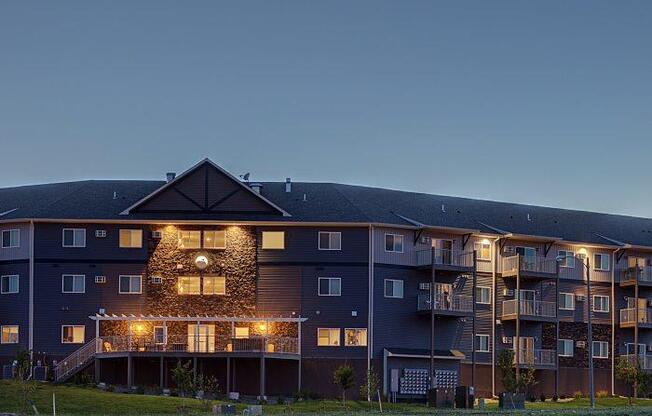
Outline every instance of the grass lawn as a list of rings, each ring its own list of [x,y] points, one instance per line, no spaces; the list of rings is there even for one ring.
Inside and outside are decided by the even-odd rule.
[[[52,394],[56,393],[57,415],[136,415],[140,416],[160,414],[178,414],[179,406],[186,406],[193,415],[210,414],[200,400],[130,394],[109,393],[92,388],[38,383],[34,399],[39,414],[52,414]],[[348,401],[346,411],[340,402],[331,400],[298,402],[290,406],[272,404],[264,406],[264,414],[315,414],[344,415],[378,413],[377,404],[373,406],[365,402]],[[576,399],[564,403],[542,402],[528,403],[526,414],[547,415],[586,414],[588,409],[588,399]],[[598,414],[621,415],[652,414],[652,400],[638,400],[633,407],[628,407],[626,398],[605,398],[597,400]],[[408,415],[430,414],[437,413],[444,415],[453,413],[482,414],[497,412],[497,403],[492,401],[487,403],[487,409],[468,412],[442,409],[437,412],[422,405],[414,404],[383,404],[384,413]],[[20,408],[20,389],[15,382],[0,381],[0,412],[18,412]],[[246,405],[238,405],[238,414],[242,414]]]

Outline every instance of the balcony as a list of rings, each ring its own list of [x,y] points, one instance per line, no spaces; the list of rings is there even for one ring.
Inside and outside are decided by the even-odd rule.
[[[652,355],[643,354],[639,354],[638,359],[641,369],[648,370],[652,370]],[[625,354],[620,356],[623,357],[629,361],[631,362],[635,362],[636,358],[636,354]]]
[[[502,277],[512,277],[519,274],[519,256],[520,258],[520,277],[546,278],[555,278],[557,271],[557,263],[555,259],[549,259],[539,256],[524,256],[515,255],[502,258]]]
[[[554,302],[524,300],[520,300],[520,320],[526,320],[548,322],[556,320],[556,306]],[[503,301],[502,308],[502,320],[515,320],[517,317],[517,304],[518,300],[509,300]]]
[[[638,282],[640,286],[652,287],[652,266],[648,266],[644,267],[631,267],[624,269],[618,270],[617,273],[621,288],[622,287],[628,287],[636,285],[636,277],[638,274]]]
[[[473,252],[442,249],[428,249],[424,250],[419,250],[415,252],[415,264],[419,267],[426,268],[430,268],[433,264],[437,270],[443,270],[467,272],[472,270],[474,266],[473,261]]]
[[[628,308],[620,310],[620,328],[632,328],[636,326],[637,314],[636,308]],[[638,308],[638,328],[648,328],[652,329],[652,308]]]
[[[556,363],[555,356],[556,352],[555,350],[537,349],[524,349],[520,348],[520,354],[518,354],[519,363],[521,366],[544,367],[555,367]],[[516,353],[514,356],[514,363],[516,363],[517,357]]]
[[[473,300],[471,296],[454,294],[450,295],[442,294],[435,294],[435,314],[437,315],[457,317],[473,315]],[[419,293],[418,298],[417,311],[422,313],[431,311],[431,307],[430,292]]]

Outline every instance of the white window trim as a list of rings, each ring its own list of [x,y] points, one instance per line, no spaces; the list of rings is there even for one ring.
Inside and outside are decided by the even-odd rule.
[[[593,345],[591,347],[591,352],[592,358],[597,359],[608,359],[609,357],[609,343],[606,341],[593,341]],[[593,346],[596,344],[605,345],[606,345],[606,356],[597,356],[593,354],[594,350]],[[602,348],[599,349],[602,350]]]
[[[61,277],[61,293],[66,294],[81,294],[85,293],[85,284],[86,278],[85,280],[85,275],[79,274],[62,274]],[[64,285],[65,277],[70,275],[73,279],[73,290],[71,291],[65,291],[64,289]],[[81,291],[74,291],[74,282],[76,277],[82,277],[83,285],[83,290]]]
[[[211,296],[226,296],[227,292],[227,288],[226,285],[227,281],[226,276],[220,275],[206,275],[202,277],[200,286],[201,292],[202,295]],[[205,282],[207,278],[216,279],[216,278],[220,278],[224,280],[224,293],[205,293],[204,288]]]
[[[475,247],[480,246],[480,248],[485,244],[480,241],[476,241],[475,243],[474,241],[474,248],[477,254],[477,256],[476,260],[481,261],[486,261],[490,262],[491,260],[491,253],[492,251],[491,247],[491,243],[488,243],[489,249],[489,256],[485,258],[486,257],[481,257],[480,252],[481,254],[482,250],[479,250]]]
[[[570,355],[566,354],[564,354],[560,349],[559,357],[573,357],[574,355],[574,349],[575,345],[574,344],[574,340],[570,339],[565,339],[559,338],[558,341],[570,342],[571,344],[571,351]]]
[[[334,348],[341,347],[342,345],[342,339],[341,341],[342,333],[341,328],[327,327],[321,327],[317,328],[317,346],[321,348],[327,348],[329,347]],[[319,334],[320,330],[328,330],[329,332],[329,341],[330,339],[330,331],[338,331],[338,344],[336,345],[320,345],[319,342],[319,338],[320,340]]]
[[[490,339],[490,335],[488,334],[476,334],[476,344],[477,350],[476,348],[475,352],[481,352],[485,353],[491,351]],[[485,350],[479,349],[480,344],[477,339],[478,338],[486,338],[487,340],[487,349]]]
[[[383,242],[384,246],[385,252],[392,253],[404,253],[405,238],[403,234],[387,233],[385,233]],[[402,239],[401,249],[400,251],[392,249],[393,250],[387,250],[387,246],[386,242],[387,240],[387,236],[391,236],[390,235],[394,237],[394,238],[399,237]],[[396,247],[395,241],[392,248]]]
[[[574,310],[576,309],[575,304],[575,296],[573,293],[567,292],[559,292],[560,298],[562,294],[563,295],[569,295],[572,300],[572,308],[570,308],[562,307],[560,303],[559,310],[575,311]]]
[[[84,344],[85,342],[85,329],[86,329],[85,325],[63,324],[65,325],[61,325],[61,343],[64,344]],[[64,327],[73,327],[73,334],[74,332],[74,328],[79,327],[85,328],[84,329],[84,339],[80,342],[72,342],[64,341]]]
[[[118,237],[119,241],[119,248],[132,249],[138,249],[143,248],[143,238],[144,234],[142,229],[119,229]],[[126,246],[121,245],[121,235],[120,235],[123,231],[127,231],[131,233],[134,232],[140,232],[140,244],[136,246],[132,245]],[[130,243],[132,242],[131,237],[130,235]]]
[[[19,325],[7,324],[9,325],[4,325],[0,326],[0,344],[8,345],[12,345],[19,344],[20,342],[20,327]],[[17,334],[16,342],[5,342],[1,339],[3,331],[5,327],[16,327],[18,331]]]
[[[163,325],[157,325],[153,327],[153,340],[156,346],[157,345],[163,345],[167,344],[168,335],[167,332],[167,326]],[[158,328],[163,328],[163,342],[158,342],[156,336],[156,329]]]
[[[565,250],[561,249],[563,250],[558,250],[558,257],[561,257],[561,252],[564,252],[565,254],[563,258],[564,263],[568,262],[572,262],[572,265],[564,265],[560,260],[559,265],[559,267],[566,268],[575,268],[575,263],[576,259],[575,256],[575,252],[570,250]]]
[[[63,228],[62,231],[62,247],[67,248],[85,248],[86,246],[86,229],[84,228]],[[83,231],[84,233],[84,244],[82,245],[75,245],[75,241],[76,242],[74,237],[75,231]],[[65,242],[65,232],[68,231],[73,231],[73,244],[71,245],[66,245]]]
[[[0,276],[0,291],[1,289],[1,279],[5,278],[9,278],[16,277],[17,281],[17,290],[15,291],[1,291],[0,294],[16,294],[20,292],[20,278],[18,274],[13,274],[9,275],[4,275]]]
[[[610,311],[610,297],[606,295],[593,295],[592,300],[592,310],[593,312],[604,313],[609,313]],[[607,299],[606,306],[606,310],[596,310],[596,298],[605,298]]]
[[[202,248],[203,239],[203,235],[201,231],[202,230],[178,230],[177,237],[177,248],[183,250],[197,250]],[[196,247],[182,247],[181,245],[182,239],[181,235],[185,232],[185,233],[198,232],[199,234],[199,245]]]
[[[362,348],[366,348],[368,345],[368,332],[367,328],[344,328],[344,345],[345,347]],[[365,341],[364,345],[350,345],[346,343],[347,338],[346,335],[346,331],[350,331],[349,330],[357,331],[364,330],[365,332]]]
[[[183,275],[177,277],[177,295],[182,296],[198,296],[202,294],[203,284],[203,282],[201,276],[197,275]],[[194,278],[198,279],[199,283],[199,291],[195,293],[180,293],[179,290],[181,286],[181,279],[183,278],[190,278],[194,279]]]
[[[286,235],[285,231],[270,230],[266,230],[261,232],[261,249],[266,250],[285,250],[286,246]],[[264,237],[265,233],[282,233],[283,237],[283,247],[265,247],[264,242]]]
[[[479,300],[479,298],[476,293],[476,303],[479,304],[487,305],[491,304],[492,296],[491,287],[487,286],[476,286],[476,289],[488,289],[489,293],[489,298],[487,302],[483,302]]]
[[[337,277],[318,277],[318,288],[317,286],[318,292],[318,296],[323,297],[341,297],[342,287],[342,285],[341,278]],[[322,294],[320,293],[321,283],[322,280],[338,280],[340,284],[339,286],[340,288],[340,293],[338,294]],[[330,286],[329,284],[329,288],[330,290]]]
[[[341,251],[342,241],[341,232],[327,231],[319,231],[318,234],[318,250],[323,251]],[[324,234],[328,234],[329,236],[329,246],[330,244],[330,236],[331,234],[335,234],[339,235],[340,247],[338,248],[322,248],[320,244],[321,242],[321,235]]]
[[[384,279],[383,284],[383,293],[385,298],[396,299],[402,299],[404,298],[405,290],[404,281],[399,279]],[[403,288],[402,293],[403,291],[402,296],[397,296],[391,295],[393,296],[388,296],[386,292],[386,286],[388,281],[397,282],[401,282],[401,284]]]
[[[212,229],[208,229],[210,230],[204,230],[201,234],[201,243],[200,243],[202,247],[203,248],[207,250],[225,250],[226,248],[226,230]],[[217,232],[224,233],[224,244],[223,246],[215,247],[206,247],[205,240],[205,234],[206,232],[210,232],[217,233]]]
[[[142,290],[143,282],[142,275],[119,275],[118,280],[118,284],[119,294],[132,295],[137,295],[142,294]],[[135,277],[139,277],[140,279],[139,291],[137,292],[133,292],[129,291],[124,293],[121,289],[120,282],[121,284],[122,277],[129,277],[131,282],[131,278]],[[129,287],[131,288],[131,283],[130,283]]]
[[[610,271],[611,267],[611,255],[604,253],[593,253],[593,267],[595,271]],[[609,258],[608,259],[608,267],[605,269],[602,268],[602,260],[600,263],[599,268],[598,265],[595,261],[595,256],[598,255]]]
[[[19,248],[21,242],[20,229],[7,229],[2,231],[0,235],[0,247],[4,249]],[[12,245],[6,246],[2,245],[4,242],[4,233],[7,232],[11,234],[12,232],[16,232],[18,236],[16,245]],[[11,235],[9,239],[11,245]]]

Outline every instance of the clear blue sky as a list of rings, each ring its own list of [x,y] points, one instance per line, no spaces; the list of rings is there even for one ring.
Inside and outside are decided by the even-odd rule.
[[[583,209],[652,216],[652,1],[256,1],[4,1],[0,3],[0,186],[93,178],[163,179],[165,171],[181,171],[207,156],[235,174],[250,172],[255,180],[331,181]]]

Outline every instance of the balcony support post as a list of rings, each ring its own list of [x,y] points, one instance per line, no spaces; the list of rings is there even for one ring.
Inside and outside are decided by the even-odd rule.
[[[301,391],[302,387],[302,331],[302,323],[298,321],[298,338],[297,351],[299,356],[298,359],[298,387],[297,391]]]
[[[639,357],[639,296],[639,269],[638,264],[635,268],[635,310],[634,341],[634,352],[635,356],[634,360],[637,366],[640,366]],[[633,387],[634,389],[634,399],[638,398],[638,383],[635,378]]]
[[[435,257],[436,254],[434,246],[431,250],[432,254],[431,261],[431,271],[430,294],[430,310],[431,320],[430,343],[430,369],[429,373],[430,381],[430,387],[433,388],[435,387],[435,379],[434,375],[435,367],[434,363],[435,347],[435,284],[436,280]]]
[[[164,377],[164,358],[162,354],[159,359],[159,378],[160,388],[161,390],[165,388]]]
[[[472,366],[471,385],[475,390],[476,380],[476,316],[477,276],[477,252],[474,248],[473,253],[473,271],[472,278],[473,276],[472,299],[473,304],[472,307],[473,314],[472,321]]]
[[[94,360],[94,378],[96,383],[100,383],[101,381],[101,364],[100,359],[96,357]]]
[[[226,356],[226,389],[227,397],[229,396],[228,395],[231,391],[231,357]]]
[[[516,266],[516,291],[515,296],[516,302],[516,333],[514,350],[515,354],[515,360],[516,364],[515,367],[516,379],[518,382],[520,375],[520,313],[521,309],[520,288],[521,255],[517,253]]]
[[[265,399],[265,377],[266,379],[265,370],[265,363],[266,365],[265,358],[265,354],[263,353],[260,359],[260,399],[263,400]]]
[[[590,400],[591,408],[595,408],[594,378],[593,349],[592,320],[593,309],[592,305],[591,290],[590,261],[587,257],[586,263],[582,262],[586,269],[587,287],[588,321],[588,345],[589,355],[588,353],[589,361],[589,380]]]
[[[556,327],[556,335],[555,340],[556,344],[555,351],[555,393],[556,397],[559,397],[560,374],[559,367],[559,342],[560,330],[559,307],[559,292],[560,276],[559,278],[560,267],[559,262],[555,262],[556,273],[555,294],[555,305]]]
[[[129,389],[131,389],[133,382],[133,359],[130,351],[127,354],[127,385]]]

